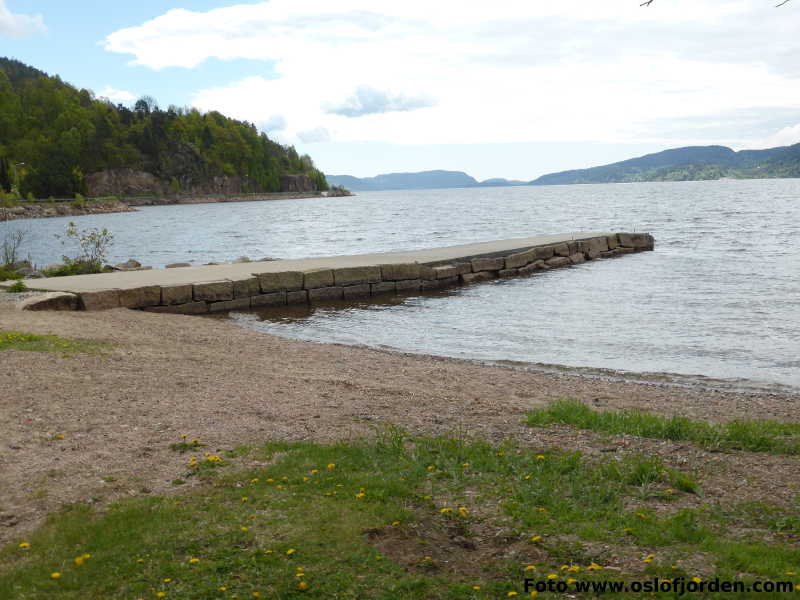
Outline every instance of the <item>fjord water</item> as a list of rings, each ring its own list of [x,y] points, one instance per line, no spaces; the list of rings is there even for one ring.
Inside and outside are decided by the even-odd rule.
[[[96,215],[74,219],[80,227],[107,226],[116,236],[113,259],[135,258],[155,266],[181,261],[231,260],[237,256],[291,258],[417,249],[549,233],[580,231],[648,231],[656,237],[656,250],[611,260],[600,260],[528,278],[473,285],[446,293],[358,305],[293,310],[291,315],[271,313],[232,315],[237,323],[276,335],[309,340],[388,347],[407,351],[458,357],[565,365],[642,372],[662,372],[800,386],[800,180],[752,180],[371,192],[351,197],[228,204],[146,207],[134,214]],[[62,252],[52,235],[62,231],[67,218],[17,222],[40,242],[31,253],[38,262],[55,260]]]

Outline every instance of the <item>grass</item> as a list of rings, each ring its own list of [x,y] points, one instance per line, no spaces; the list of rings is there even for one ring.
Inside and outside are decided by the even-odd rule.
[[[70,339],[52,335],[38,335],[6,330],[0,330],[0,351],[11,350],[59,353],[63,355],[69,355],[78,353],[93,354],[101,354],[110,348],[109,344],[95,341]]]
[[[559,400],[549,404],[546,408],[530,411],[526,424],[537,427],[544,427],[556,424],[565,424],[607,434],[627,434],[648,438],[692,442],[704,448],[715,450],[743,450],[793,455],[800,454],[800,424],[765,420],[738,419],[724,424],[718,424],[677,416],[669,417],[638,411],[596,411],[575,400]]]
[[[653,457],[632,455],[623,460],[586,458],[579,453],[550,452],[446,437],[414,438],[390,427],[375,439],[325,445],[306,443],[275,443],[231,453],[259,467],[237,472],[229,459],[205,452],[189,458],[184,479],[199,478],[206,484],[184,496],[129,499],[101,508],[78,504],[52,516],[35,532],[0,551],[0,599],[155,598],[177,599],[278,598],[474,599],[508,597],[509,591],[523,595],[523,578],[545,582],[549,573],[582,581],[625,580],[686,576],[800,581],[785,574],[800,568],[796,511],[774,506],[707,507],[663,511],[684,494],[670,489],[675,476]],[[736,524],[756,518],[769,534],[735,535]]]

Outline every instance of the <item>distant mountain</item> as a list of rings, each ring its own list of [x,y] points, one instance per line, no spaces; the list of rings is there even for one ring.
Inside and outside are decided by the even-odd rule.
[[[617,183],[624,182],[705,180],[725,178],[771,178],[800,177],[800,144],[762,150],[744,150],[736,152],[725,146],[697,146],[672,149],[606,165],[585,169],[571,170],[544,175],[530,182],[531,185],[551,185],[593,183]]]
[[[348,175],[326,175],[327,183],[332,186],[343,186],[349,190],[357,191],[400,190],[423,189],[456,188],[521,185],[527,185],[526,182],[509,180],[497,178],[480,182],[463,172],[457,171],[434,170],[414,173],[397,173],[383,174],[373,177],[359,178]]]

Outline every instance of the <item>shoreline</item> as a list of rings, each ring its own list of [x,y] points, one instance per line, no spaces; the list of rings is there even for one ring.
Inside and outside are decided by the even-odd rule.
[[[0,447],[0,514],[0,544],[16,539],[63,505],[76,502],[105,503],[130,496],[182,494],[200,481],[176,488],[171,482],[185,475],[185,457],[168,449],[184,434],[203,440],[213,452],[274,440],[331,442],[374,435],[377,427],[393,425],[418,433],[450,433],[494,441],[512,438],[528,446],[551,446],[591,453],[659,450],[669,456],[687,454],[687,444],[653,440],[630,441],[629,436],[604,436],[567,428],[533,429],[522,424],[528,410],[545,406],[551,399],[572,397],[600,410],[636,409],[719,422],[746,416],[796,422],[800,393],[783,396],[749,392],[675,387],[651,382],[615,381],[586,377],[575,371],[544,373],[505,365],[368,348],[291,340],[243,328],[223,319],[205,319],[121,309],[98,312],[22,312],[8,302],[0,302],[0,329],[107,342],[112,348],[103,355],[76,354],[71,356],[10,350],[2,353],[6,368],[0,376],[6,402],[0,402]],[[717,487],[730,494],[730,482],[757,478],[750,492],[779,497],[791,493],[787,487],[777,488],[772,473],[798,468],[799,457],[756,454],[745,457],[691,449],[699,467],[713,482],[722,476],[719,463],[724,460],[727,474]]]

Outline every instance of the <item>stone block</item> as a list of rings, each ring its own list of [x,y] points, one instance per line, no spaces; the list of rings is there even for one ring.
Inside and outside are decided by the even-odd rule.
[[[147,306],[155,306],[160,304],[161,300],[161,287],[156,285],[124,289],[119,290],[120,304],[122,307],[133,308],[139,308]]]
[[[371,296],[392,294],[396,294],[397,284],[393,281],[385,281],[375,284],[371,284]]]
[[[618,238],[616,234],[611,235],[607,236],[607,243],[609,250],[613,250],[619,247],[619,242]]]
[[[567,242],[567,245],[569,250],[569,254],[571,257],[571,255],[579,252],[578,247],[578,242],[576,241],[569,241],[571,242]]]
[[[457,262],[452,265],[456,268],[458,276],[459,275],[472,272],[472,264],[469,262]]]
[[[287,304],[308,304],[308,290],[297,290],[295,291],[290,291],[286,293],[286,298]]]
[[[416,263],[403,263],[399,264],[386,264],[380,266],[383,281],[391,281],[412,280],[420,278],[420,264]]]
[[[332,286],[328,287],[321,287],[308,290],[309,303],[317,303],[336,300],[342,300],[344,296],[343,293],[343,288],[339,286]]]
[[[505,269],[512,269],[522,267],[536,260],[536,254],[535,250],[530,250],[512,254],[505,257]]]
[[[505,257],[499,257],[497,258],[476,258],[471,260],[473,272],[488,271],[498,271],[505,268]]]
[[[174,305],[164,306],[144,307],[143,310],[149,312],[175,314],[204,314],[209,312],[208,303],[200,301],[198,302],[192,302]]]
[[[330,269],[315,269],[313,270],[305,271],[304,274],[303,288],[308,290],[327,287],[334,286],[334,280],[333,271]]]
[[[255,274],[259,281],[261,293],[265,293],[281,291],[295,291],[303,289],[304,275],[301,271],[283,271],[285,272],[265,273],[259,273]]]
[[[250,277],[245,279],[233,280],[233,293],[235,299],[242,298],[248,298],[260,294],[260,284],[258,278],[254,277]]]
[[[361,298],[370,297],[371,294],[370,283],[364,283],[362,284],[343,286],[341,287],[343,294],[345,300],[359,299]]]
[[[430,291],[457,286],[461,283],[458,275],[454,275],[449,277],[433,280],[423,280],[421,290],[424,291]]]
[[[554,246],[553,249],[554,255],[564,257],[569,257],[570,253],[569,247],[567,243],[562,243]]]
[[[209,303],[208,308],[209,312],[220,312],[238,310],[249,310],[251,307],[251,297],[243,297],[226,301]]]
[[[596,259],[600,254],[602,252],[608,251],[607,236],[600,236],[602,237],[591,238],[587,240],[581,240],[578,244],[578,251],[583,253],[587,259]]]
[[[172,285],[161,286],[161,305],[171,305],[184,304],[193,301],[193,288],[192,284],[174,284]]]
[[[628,254],[633,253],[637,251],[635,248],[629,247],[619,247],[614,251],[619,255]]]
[[[79,306],[81,310],[93,311],[94,310],[103,310],[121,307],[119,294],[119,290],[114,289],[112,290],[105,290],[90,292],[84,292],[80,294]]]
[[[554,246],[539,246],[534,249],[535,259],[540,260],[546,260],[554,256]]]
[[[497,275],[501,278],[513,278],[519,276],[519,269],[515,268],[511,268],[509,269],[504,269],[499,271]]]
[[[382,280],[381,266],[365,266],[363,267],[346,267],[333,270],[334,281],[335,285],[340,286],[356,285],[360,284],[377,283]]]
[[[468,284],[481,282],[490,280],[495,278],[494,272],[488,271],[479,271],[481,272],[468,273],[460,276],[463,284],[467,285]]]
[[[618,233],[617,236],[619,241],[619,245],[624,247],[633,248],[637,250],[652,250],[654,247],[654,239],[652,235],[644,233]]]
[[[433,267],[426,265],[420,265],[420,280],[436,280],[436,272]]]
[[[286,293],[287,292],[282,291],[278,292],[274,292],[252,296],[250,299],[251,308],[257,308],[271,306],[281,306],[287,304]]]
[[[572,264],[575,265],[580,264],[586,261],[586,259],[583,253],[577,252],[568,257]]]
[[[545,262],[542,260],[537,260],[530,264],[523,267],[519,269],[519,277],[526,277],[532,275],[538,271],[542,270],[546,268]]]
[[[414,279],[412,280],[402,280],[396,282],[396,290],[397,294],[406,294],[419,293],[421,289],[421,279]]]
[[[192,267],[191,263],[185,262],[181,262],[177,263],[173,263],[165,265],[165,268],[169,269],[173,268],[177,268]]]
[[[549,259],[544,262],[551,268],[560,268],[570,266],[572,263],[570,259],[566,257],[557,256]]]
[[[75,294],[64,292],[51,292],[45,294],[27,298],[17,303],[17,310],[30,311],[52,310],[55,311],[68,311],[77,310],[79,305],[79,297]]]
[[[193,284],[193,297],[195,301],[202,301],[213,302],[229,300],[233,300],[233,282],[228,280],[221,280],[219,281],[197,283]]]
[[[458,270],[454,265],[443,265],[439,266],[433,267],[437,279],[443,279],[447,278],[456,277],[459,275]]]

